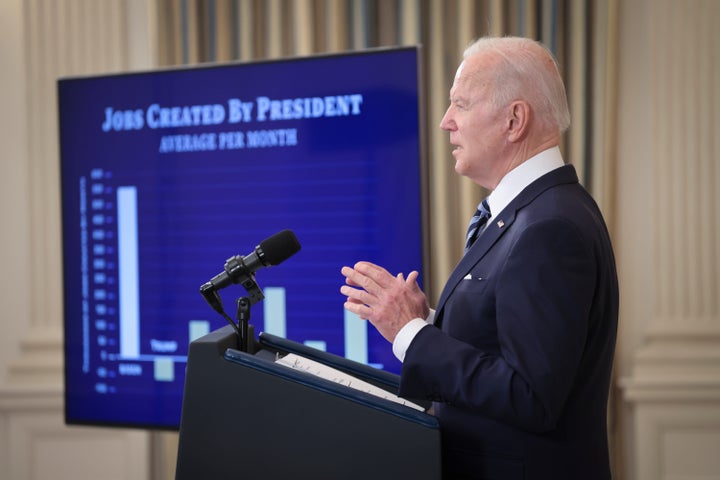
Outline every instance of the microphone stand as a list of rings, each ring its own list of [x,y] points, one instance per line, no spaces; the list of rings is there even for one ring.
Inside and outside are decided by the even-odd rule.
[[[240,338],[240,350],[247,353],[254,353],[254,328],[249,324],[250,314],[250,307],[264,298],[264,294],[255,280],[254,275],[250,274],[242,278],[240,282],[249,295],[238,298],[237,305],[236,315],[238,323]]]
[[[236,314],[240,335],[240,350],[247,353],[254,353],[254,343],[249,341],[250,336],[254,337],[254,329],[249,323],[251,310],[250,309],[251,305],[249,297],[244,296],[239,298],[238,297]]]
[[[250,307],[256,303],[264,299],[264,295],[252,274],[246,274],[239,277],[235,283],[240,283],[246,290],[248,294],[237,299],[237,311],[236,309],[237,324],[226,314],[222,306],[222,301],[216,288],[211,281],[201,286],[200,291],[202,295],[211,307],[226,319],[229,324],[235,329],[238,337],[238,345],[240,350],[247,353],[254,353],[255,349],[254,338],[254,330],[253,326],[249,324],[250,314]]]

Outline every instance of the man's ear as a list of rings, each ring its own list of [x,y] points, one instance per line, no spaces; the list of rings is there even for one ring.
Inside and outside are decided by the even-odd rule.
[[[509,116],[507,120],[508,134],[508,140],[511,142],[516,142],[521,140],[528,134],[531,115],[532,114],[530,106],[527,102],[519,100],[512,103],[509,107]]]

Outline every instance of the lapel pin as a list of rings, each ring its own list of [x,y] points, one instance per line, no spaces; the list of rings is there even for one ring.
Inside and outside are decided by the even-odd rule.
[[[499,228],[503,228],[505,224],[503,220],[499,220],[497,223],[497,224]]]

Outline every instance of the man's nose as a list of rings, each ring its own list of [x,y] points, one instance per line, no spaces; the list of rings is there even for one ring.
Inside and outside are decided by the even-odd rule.
[[[454,123],[451,118],[450,114],[450,110],[448,107],[448,109],[444,115],[439,125],[439,127],[443,130],[449,131],[454,129]]]

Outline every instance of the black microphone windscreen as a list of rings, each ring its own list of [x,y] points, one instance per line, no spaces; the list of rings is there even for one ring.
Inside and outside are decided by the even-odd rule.
[[[277,265],[284,261],[299,251],[301,247],[294,233],[290,230],[283,230],[268,238],[262,241],[259,246],[263,253],[263,257],[264,263],[271,265]]]

